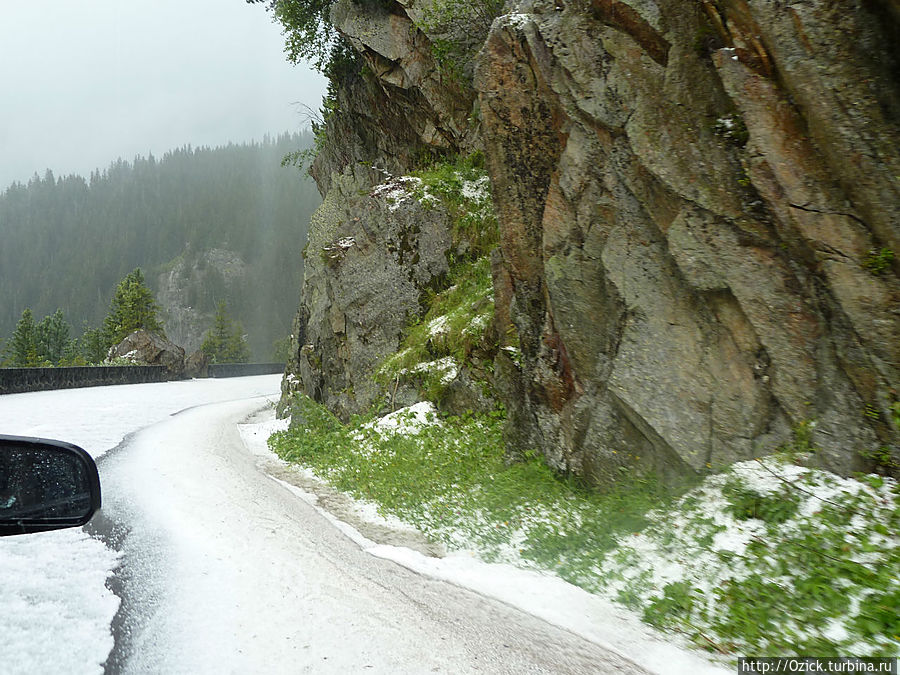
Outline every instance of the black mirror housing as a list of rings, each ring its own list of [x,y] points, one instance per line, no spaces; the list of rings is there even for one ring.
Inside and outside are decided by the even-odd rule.
[[[80,447],[61,441],[27,437],[0,435],[0,536],[29,533],[81,526],[88,522],[101,505],[100,481],[96,464],[89,454]]]

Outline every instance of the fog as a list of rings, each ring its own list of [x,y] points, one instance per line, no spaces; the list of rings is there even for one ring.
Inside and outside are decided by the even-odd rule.
[[[24,181],[50,167],[57,176],[74,173],[87,176],[93,168],[104,168],[114,159],[161,153],[186,144],[211,146],[260,138],[265,134],[299,130],[309,123],[303,106],[318,110],[326,80],[306,66],[292,66],[285,61],[280,28],[260,5],[249,5],[240,0],[1,0],[0,11],[0,192],[13,181]]]

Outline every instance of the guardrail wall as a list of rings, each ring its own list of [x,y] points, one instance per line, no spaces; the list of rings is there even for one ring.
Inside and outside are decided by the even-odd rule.
[[[85,366],[80,367],[26,368],[0,368],[0,395],[5,394],[44,390],[168,381],[174,379],[164,366]],[[284,369],[284,363],[258,363],[256,364],[212,364],[208,366],[208,376],[218,378],[282,373]]]
[[[164,366],[87,366],[81,367],[29,368],[0,368],[0,394],[15,393],[40,390],[141,383],[167,381],[170,375]]]
[[[208,365],[207,370],[208,376],[215,378],[259,375],[283,373],[285,368],[285,363],[250,363],[246,364],[212,364]]]

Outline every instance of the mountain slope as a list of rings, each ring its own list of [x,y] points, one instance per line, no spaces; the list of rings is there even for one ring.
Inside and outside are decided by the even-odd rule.
[[[189,348],[199,346],[200,335],[210,324],[217,300],[226,300],[231,316],[242,322],[257,358],[270,359],[273,340],[287,336],[289,315],[302,274],[302,263],[297,262],[310,214],[321,201],[313,183],[295,169],[280,167],[282,156],[312,143],[310,135],[286,134],[261,141],[212,149],[186,147],[166,153],[161,159],[137,157],[133,162],[118,160],[102,172],[96,171],[87,180],[79,176],[54,177],[50,170],[25,184],[13,184],[0,197],[0,283],[6,298],[0,310],[0,335],[9,335],[24,308],[30,307],[38,317],[60,308],[78,332],[84,322],[96,326],[106,313],[114,285],[135,267],[143,268],[149,283],[158,294],[176,339]],[[241,274],[216,266],[225,256],[241,268]]]

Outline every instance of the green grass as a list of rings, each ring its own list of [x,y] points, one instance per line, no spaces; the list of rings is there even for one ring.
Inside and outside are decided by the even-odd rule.
[[[426,365],[449,356],[457,364],[469,363],[471,351],[482,342],[485,329],[493,319],[494,306],[490,262],[486,256],[475,261],[458,266],[452,273],[453,282],[450,287],[428,298],[428,309],[422,319],[409,327],[398,351],[380,365],[375,378],[386,384],[401,375],[407,378],[415,378],[432,400],[438,397],[443,375],[440,369],[430,368]]]
[[[502,434],[504,413],[445,417],[411,435],[384,433],[373,426],[370,418],[356,418],[347,426],[309,398],[298,397],[294,410],[307,426],[273,434],[269,444],[280,457],[310,467],[318,476],[355,497],[375,502],[383,514],[396,516],[412,524],[433,539],[449,546],[476,549],[486,560],[518,560],[553,571],[574,582],[590,585],[590,571],[602,562],[621,534],[630,534],[644,526],[646,510],[661,503],[663,490],[643,480],[603,494],[581,486],[576,480],[558,477],[541,459],[532,456],[522,463],[508,464],[504,456]]]
[[[710,477],[678,499],[650,481],[637,479],[602,493],[553,472],[536,456],[511,465],[505,461],[502,442],[503,413],[437,418],[413,435],[381,432],[370,418],[356,418],[346,426],[312,400],[301,396],[295,403],[296,418],[306,425],[273,435],[269,444],[283,459],[302,463],[336,487],[375,504],[383,514],[397,516],[451,549],[472,549],[487,561],[500,561],[551,571],[569,582],[622,603],[662,630],[681,632],[700,647],[726,655],[899,655],[900,647],[900,489],[895,481],[875,474],[856,481],[786,463],[744,463],[723,474]]]
[[[485,344],[486,329],[491,325],[494,313],[493,286],[489,253],[497,246],[498,232],[489,183],[480,152],[467,157],[436,163],[414,173],[415,183],[412,193],[426,208],[439,202],[450,215],[453,244],[447,255],[450,270],[437,289],[425,289],[420,299],[422,311],[406,329],[402,343],[396,352],[381,363],[375,375],[376,381],[386,388],[399,381],[414,384],[428,400],[438,400],[459,367],[464,367],[489,390],[489,377],[485,370],[493,367],[492,357],[483,358],[477,363],[473,363],[472,352],[480,348],[484,354],[497,346]]]
[[[739,520],[757,519],[769,523],[777,524],[785,522],[796,513],[799,500],[798,493],[785,487],[776,493],[763,495],[757,491],[741,485],[739,481],[733,480],[726,483],[721,491],[728,501],[727,511]]]
[[[414,190],[414,196],[426,206],[433,199],[439,199],[447,209],[451,217],[454,245],[458,246],[464,242],[465,258],[471,260],[485,256],[498,245],[499,238],[496,216],[494,212],[488,177],[483,165],[483,156],[478,152],[467,157],[448,162],[439,163],[411,174],[423,182]]]
[[[894,258],[894,254],[892,250],[887,248],[875,249],[869,251],[866,257],[862,262],[862,266],[874,275],[878,276],[890,269]]]

